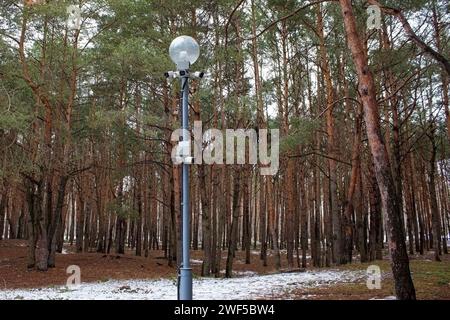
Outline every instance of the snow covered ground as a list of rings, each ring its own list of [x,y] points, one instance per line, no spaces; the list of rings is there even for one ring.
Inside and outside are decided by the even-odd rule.
[[[269,275],[246,275],[230,279],[199,278],[194,280],[194,299],[207,300],[232,300],[264,298],[268,299],[282,295],[287,300],[295,289],[301,289],[324,286],[336,283],[357,282],[366,282],[366,272],[343,271],[329,270],[325,271],[296,273],[284,273]],[[110,281],[99,283],[82,283],[78,288],[56,287],[22,290],[0,290],[0,300],[18,299],[37,300],[45,299],[54,300],[172,300],[177,298],[177,289],[175,280],[162,279],[160,280],[130,280]]]

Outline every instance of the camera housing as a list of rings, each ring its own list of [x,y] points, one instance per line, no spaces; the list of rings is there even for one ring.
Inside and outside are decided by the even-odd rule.
[[[170,72],[165,72],[164,75],[167,79],[174,78],[180,77],[179,76],[179,72],[177,71],[168,71]]]
[[[196,78],[199,78],[200,79],[204,78],[205,74],[205,72],[194,72],[193,76]]]

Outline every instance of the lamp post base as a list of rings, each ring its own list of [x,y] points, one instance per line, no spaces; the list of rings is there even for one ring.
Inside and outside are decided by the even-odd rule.
[[[179,299],[182,300],[192,300],[192,269],[190,268],[181,268],[180,271],[180,284],[179,291],[180,289],[179,295]]]

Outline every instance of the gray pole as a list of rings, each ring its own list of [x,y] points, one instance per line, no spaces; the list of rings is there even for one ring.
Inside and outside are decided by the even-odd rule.
[[[192,270],[190,267],[190,254],[189,250],[190,246],[190,221],[189,210],[190,206],[189,195],[189,164],[183,163],[182,166],[182,204],[181,202],[182,210],[182,254],[183,254],[180,271],[180,285],[179,300],[192,300]],[[189,94],[189,88],[188,84],[189,76],[187,70],[185,75],[181,77],[182,95],[181,109],[182,118],[183,140],[188,140],[187,134],[189,127],[189,104],[188,100]]]

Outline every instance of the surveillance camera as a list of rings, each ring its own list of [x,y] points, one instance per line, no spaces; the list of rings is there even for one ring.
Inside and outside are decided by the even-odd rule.
[[[173,78],[175,78],[179,77],[179,72],[175,71],[170,71],[165,73],[164,74],[167,79]]]
[[[202,79],[205,75],[205,73],[203,72],[195,72],[194,75],[195,79],[196,78]]]

